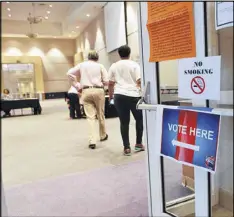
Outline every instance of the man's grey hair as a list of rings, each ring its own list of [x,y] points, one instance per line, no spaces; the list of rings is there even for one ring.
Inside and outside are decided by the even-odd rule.
[[[98,61],[99,57],[98,53],[95,51],[93,50],[89,52],[88,56],[88,60]]]

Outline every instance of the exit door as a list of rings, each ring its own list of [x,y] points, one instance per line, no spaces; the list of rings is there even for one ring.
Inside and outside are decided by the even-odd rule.
[[[149,36],[147,28],[147,2],[139,2],[139,33],[142,73],[142,85],[144,88],[143,98],[138,102],[138,109],[143,109],[144,121],[145,137],[147,145],[148,178],[149,182],[148,188],[149,206],[149,216],[207,216],[211,217],[211,177],[209,173],[200,169],[194,168],[193,177],[194,175],[194,189],[185,188],[182,178],[182,173],[183,169],[181,164],[170,160],[160,156],[159,151],[160,142],[156,135],[157,122],[159,118],[158,114],[163,110],[154,105],[161,104],[161,94],[159,70],[159,63],[149,62],[150,47],[149,40]],[[194,5],[196,45],[197,56],[201,57],[205,56],[204,25],[204,2],[195,2]],[[171,195],[169,191],[178,190],[179,188],[183,190],[177,191],[176,195]],[[177,182],[181,177],[181,183]],[[173,189],[167,189],[173,186]]]

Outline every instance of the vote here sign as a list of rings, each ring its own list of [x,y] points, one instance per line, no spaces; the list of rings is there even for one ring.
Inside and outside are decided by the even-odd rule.
[[[220,116],[215,114],[187,110],[171,109],[167,109],[165,108],[163,112],[162,127],[161,154],[162,155],[176,160],[185,164],[199,167],[214,173],[216,169],[217,152],[218,144],[219,132],[220,120]]]

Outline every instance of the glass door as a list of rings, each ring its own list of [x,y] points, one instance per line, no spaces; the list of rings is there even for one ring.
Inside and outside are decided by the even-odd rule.
[[[156,131],[162,123],[162,107],[158,106],[158,104],[177,105],[179,101],[183,101],[183,99],[178,99],[177,92],[177,84],[163,85],[160,82],[160,63],[149,62],[150,49],[149,40],[149,36],[147,28],[148,13],[147,2],[141,2],[139,5],[139,32],[141,60],[142,80],[142,85],[145,89],[144,94],[144,102],[141,107],[144,115],[144,123],[145,135],[147,146],[148,177],[149,183],[148,193],[149,197],[149,212],[150,216],[211,216],[210,207],[211,209],[210,186],[210,175],[208,172],[195,168],[185,166],[160,155],[161,143],[160,136],[156,137],[161,133]],[[205,56],[204,49],[204,2],[195,2],[194,7],[196,44],[197,56]],[[172,76],[169,71],[168,76]],[[188,102],[193,105],[193,101]],[[176,71],[178,69],[174,66]]]

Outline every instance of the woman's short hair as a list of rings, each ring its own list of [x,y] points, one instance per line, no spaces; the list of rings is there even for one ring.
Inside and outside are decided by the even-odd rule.
[[[90,51],[88,55],[88,60],[98,61],[99,57],[98,53],[95,51]]]

